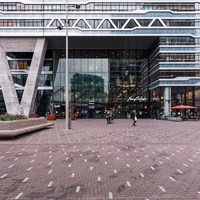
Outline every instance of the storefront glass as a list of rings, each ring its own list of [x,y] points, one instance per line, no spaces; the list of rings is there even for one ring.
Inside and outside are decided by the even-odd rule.
[[[129,97],[134,97],[141,95],[140,74],[141,59],[135,50],[120,50],[116,51],[108,50],[101,51],[97,50],[91,51],[77,51],[79,50],[69,52],[69,58],[68,63],[69,71],[70,109],[74,112],[78,111],[80,113],[80,117],[85,118],[103,118],[106,110],[111,108],[115,113],[116,117],[126,117],[132,107],[135,107],[132,102],[128,101]],[[53,54],[56,56],[54,60],[54,81],[53,87],[52,100],[55,104],[59,104],[59,110],[63,110],[64,110],[65,100],[65,58],[59,58],[60,51]],[[64,108],[60,109],[60,106]]]

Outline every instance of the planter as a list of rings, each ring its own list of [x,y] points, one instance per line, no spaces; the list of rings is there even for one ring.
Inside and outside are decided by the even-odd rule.
[[[75,120],[75,116],[73,115],[71,115],[71,120]]]
[[[28,117],[31,118],[39,118],[39,115],[37,114],[32,114]]]
[[[56,120],[56,115],[54,114],[51,114],[47,115],[47,120]]]
[[[23,120],[3,121],[0,121],[0,139],[1,137],[12,138],[19,135],[34,131],[39,130],[45,128],[46,128],[53,125],[53,123],[49,123],[45,118],[32,118]]]

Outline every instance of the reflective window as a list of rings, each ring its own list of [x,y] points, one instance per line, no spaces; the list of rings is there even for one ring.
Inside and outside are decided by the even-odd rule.
[[[176,26],[174,27],[178,26],[176,27],[183,26],[192,26],[196,27],[194,26],[199,26],[200,22],[199,20],[189,19],[169,19],[171,20],[167,19],[169,20],[163,20],[163,21],[166,25],[167,26],[171,26],[173,27]]]
[[[114,28],[114,27],[109,20],[105,20],[99,28],[102,29],[110,29]]]
[[[153,19],[137,19],[137,20],[140,24],[142,26],[148,26],[152,20]]]
[[[87,21],[90,25],[92,28],[97,28],[97,27],[101,21],[100,19],[87,19]]]
[[[81,21],[80,19],[76,25],[76,27],[82,28],[85,29],[89,29],[89,28],[85,21],[81,19]]]
[[[12,76],[13,78],[13,82],[17,85],[15,86],[19,89],[21,89],[25,86],[27,78],[27,74],[13,74]]]
[[[161,22],[157,19],[152,23],[152,25],[150,26],[155,27],[163,26]]]
[[[125,27],[126,28],[133,28],[138,26],[134,20],[132,18],[127,24]]]
[[[115,24],[117,28],[122,28],[125,23],[127,20],[128,19],[112,19],[113,23]]]
[[[112,11],[119,12],[125,12],[137,10],[163,10],[182,11],[186,12],[187,11],[195,11],[195,3],[185,2],[170,2],[166,4],[166,2],[161,3],[145,2],[113,2],[89,2],[91,3],[84,4],[80,4],[80,8],[78,8],[73,4],[69,4],[68,7],[68,11],[72,12],[85,11],[95,11],[108,12]],[[15,3],[6,2],[2,2],[4,3],[0,3],[0,9],[4,11],[17,11],[26,11],[28,12],[33,11],[33,12],[45,10],[43,11],[52,11],[56,12],[65,11],[66,9],[66,5],[64,4],[49,4],[45,3],[44,5],[38,4],[26,4],[14,2]],[[198,8],[198,4],[196,3],[197,4],[196,8]]]
[[[43,74],[40,76],[39,85],[40,86],[52,86],[53,84],[52,85],[53,81],[52,83],[53,79],[53,76],[50,74],[46,75],[48,74]]]
[[[117,117],[125,117],[127,112],[133,105],[127,101],[129,97],[136,96],[141,93],[140,76],[140,69],[141,61],[138,57],[141,51],[127,50],[69,50],[69,60],[68,64],[69,70],[69,97],[71,108],[74,110],[78,110],[82,113],[81,117],[103,117],[104,115],[105,109],[111,106],[115,110]],[[65,74],[62,68],[65,68],[65,62],[61,62],[62,58],[54,61],[54,75],[52,101],[62,104],[65,93],[65,78]],[[62,51],[56,51],[55,55],[60,56]]]

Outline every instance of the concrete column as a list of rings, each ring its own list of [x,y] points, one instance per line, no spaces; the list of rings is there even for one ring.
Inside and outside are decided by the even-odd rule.
[[[6,108],[8,114],[17,115],[15,114],[20,114],[20,110],[19,103],[15,87],[13,81],[13,80],[8,63],[6,55],[6,52],[5,52],[3,47],[0,44],[0,83],[2,90],[3,95]]]
[[[170,109],[171,111],[171,87],[165,87],[164,90],[164,115],[165,117],[169,117],[171,114]]]
[[[29,70],[27,79],[21,102],[21,106],[23,109],[24,115],[29,116],[32,112],[33,111],[36,97],[39,80],[42,69],[43,64],[47,47],[47,42],[45,38],[39,38],[36,43],[34,52],[30,68]]]

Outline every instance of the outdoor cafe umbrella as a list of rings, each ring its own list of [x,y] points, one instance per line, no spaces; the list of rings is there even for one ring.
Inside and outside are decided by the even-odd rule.
[[[173,107],[170,108],[173,110],[180,109],[181,110],[188,109],[192,109],[197,108],[197,107],[186,105],[177,105]]]

